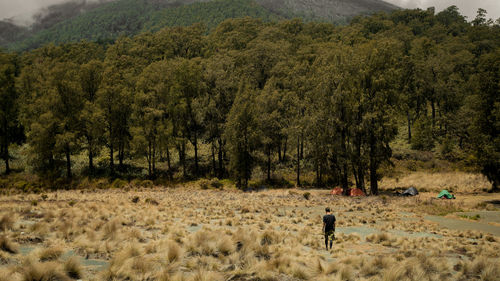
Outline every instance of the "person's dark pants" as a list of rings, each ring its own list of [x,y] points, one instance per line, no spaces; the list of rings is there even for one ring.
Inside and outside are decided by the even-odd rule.
[[[325,231],[325,246],[327,251],[328,249],[328,243],[331,250],[333,242],[333,241],[335,238],[334,234],[334,230],[329,230],[331,231]]]

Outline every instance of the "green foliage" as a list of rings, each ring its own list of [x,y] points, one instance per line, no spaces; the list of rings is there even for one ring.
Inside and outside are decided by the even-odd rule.
[[[127,181],[120,179],[116,179],[112,182],[111,187],[112,188],[121,188],[125,187],[128,183]]]
[[[9,146],[14,143],[18,143],[19,144],[24,141],[24,135],[22,127],[19,120],[19,94],[15,87],[15,77],[18,70],[17,59],[16,55],[5,53],[0,50],[0,158],[5,162],[5,173],[8,174],[10,170],[9,162],[11,158],[9,151]]]
[[[422,150],[427,150],[425,151],[431,150],[434,146],[434,140],[432,127],[432,123],[430,119],[426,117],[422,117],[416,121],[414,127],[414,134],[411,145],[413,149]]]
[[[152,31],[157,31],[167,26],[188,26],[197,23],[202,23],[210,30],[214,28],[226,19],[233,18],[241,18],[246,17],[259,18],[266,22],[281,19],[281,17],[266,9],[253,1],[247,0],[214,0],[214,1],[194,3],[189,5],[185,5],[175,8],[168,8],[153,13],[145,24],[143,30]]]
[[[143,33],[133,38],[121,37],[105,49],[94,43],[84,42],[57,46],[48,45],[17,57],[2,53],[2,97],[21,96],[1,111],[14,129],[23,126],[27,139],[26,153],[31,167],[44,178],[71,177],[75,156],[84,154],[88,159],[88,169],[81,174],[146,178],[161,182],[190,177],[231,177],[239,188],[247,188],[250,182],[272,184],[276,172],[296,174],[296,186],[301,184],[301,174],[315,172],[314,185],[341,185],[347,193],[351,181],[359,188],[378,194],[378,182],[392,165],[392,145],[404,121],[409,141],[422,157],[437,144],[443,157],[450,159],[464,159],[477,165],[497,188],[499,181],[499,96],[500,26],[483,22],[479,17],[475,24],[468,24],[451,8],[435,15],[429,11],[401,11],[356,19],[350,26],[338,27],[323,23],[304,23],[299,20],[270,22],[249,18],[225,20],[207,34],[204,25],[160,29],[157,33]],[[202,4],[178,8],[186,13],[199,10]],[[424,159],[415,159],[409,168],[417,170]],[[70,187],[70,181],[58,180],[57,188]],[[220,185],[208,179],[203,186],[209,189]],[[233,5],[247,5],[246,1],[234,1]],[[123,187],[123,183],[115,181],[111,186]],[[212,4],[225,5],[230,3],[221,1]],[[411,156],[395,155],[397,159]],[[154,185],[150,180],[142,185]]]

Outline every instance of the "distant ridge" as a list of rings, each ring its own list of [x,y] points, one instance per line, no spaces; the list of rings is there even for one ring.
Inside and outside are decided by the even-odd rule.
[[[120,36],[132,36],[145,31],[154,31],[167,26],[181,26],[190,25],[197,22],[202,22],[210,29],[228,18],[243,17],[248,16],[256,18],[261,18],[265,21],[294,18],[298,17],[308,21],[323,21],[341,24],[347,23],[353,16],[392,11],[399,8],[382,0],[113,0],[102,0],[98,2],[88,2],[84,0],[80,0],[51,6],[38,15],[37,21],[30,28],[17,26],[7,21],[0,21],[0,47],[18,51],[36,48],[48,43],[63,43],[79,41],[83,39],[93,41],[106,41],[113,40]]]

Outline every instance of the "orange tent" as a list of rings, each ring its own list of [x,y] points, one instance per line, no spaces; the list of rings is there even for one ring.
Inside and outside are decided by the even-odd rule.
[[[342,195],[343,193],[343,189],[339,187],[335,187],[337,188],[332,189],[330,193],[332,195]]]
[[[362,190],[357,188],[354,188],[350,190],[350,196],[366,196]]]

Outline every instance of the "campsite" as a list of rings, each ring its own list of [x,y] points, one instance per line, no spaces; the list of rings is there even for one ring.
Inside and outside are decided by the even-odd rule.
[[[500,0],[490,0],[491,7],[483,7],[483,1],[432,0],[437,7],[415,0],[0,0],[0,16],[13,8],[27,9],[24,14],[0,17],[0,281],[345,281],[350,280],[395,281],[473,280],[500,281],[500,17]]]
[[[305,198],[305,191],[297,188],[244,192],[225,186],[217,188],[202,189],[199,184],[194,183],[188,186],[154,187],[126,186],[127,192],[115,189],[103,190],[60,191],[43,194],[2,196],[0,226],[2,230],[0,258],[0,281],[37,280],[41,276],[53,276],[55,280],[69,280],[67,276],[84,280],[498,280],[500,273],[500,213],[499,208],[500,194],[459,193],[454,201],[435,198],[439,190],[431,190],[409,197],[387,195],[362,197],[331,196],[329,190],[309,190],[309,199]],[[336,239],[331,251],[324,251],[320,217],[324,214],[324,206],[330,206],[337,218]]]

